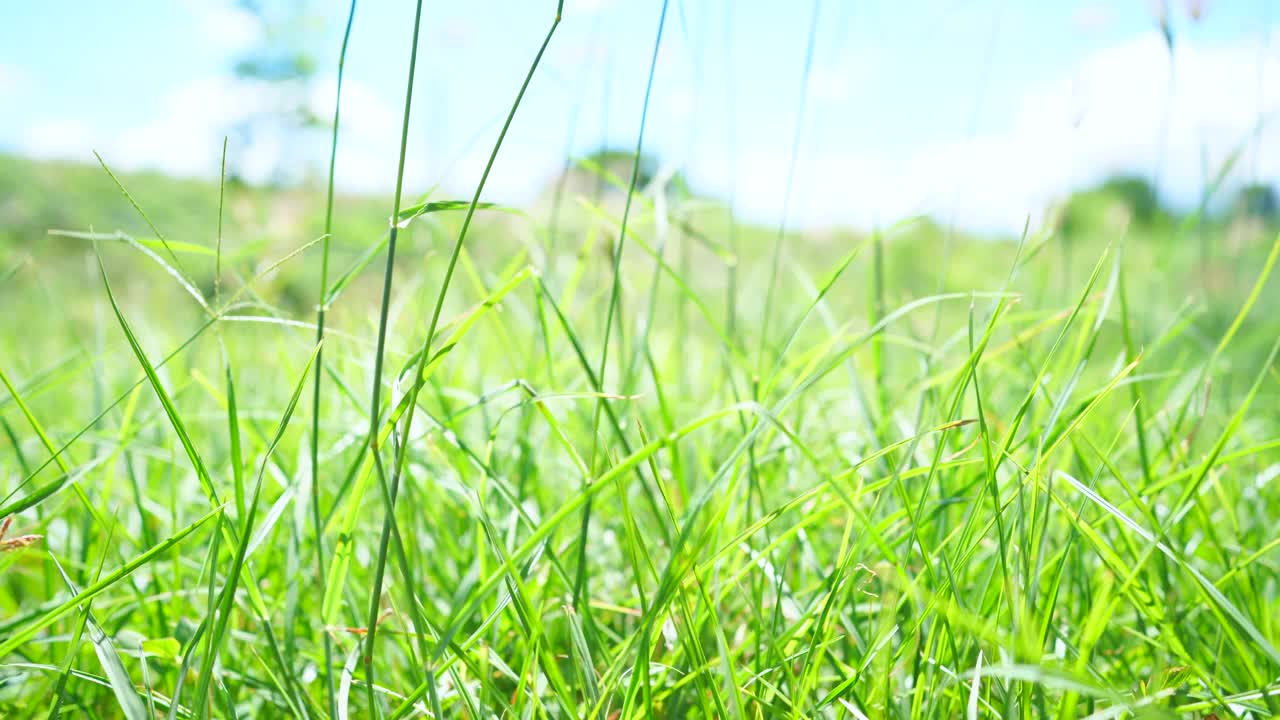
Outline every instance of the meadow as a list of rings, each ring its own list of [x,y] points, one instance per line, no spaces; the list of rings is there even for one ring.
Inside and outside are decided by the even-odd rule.
[[[481,186],[457,197],[400,186],[392,198],[334,194],[333,184],[286,189],[112,171],[109,158],[78,165],[0,156],[0,512],[0,716],[9,717],[995,718],[1270,717],[1280,712],[1280,373],[1276,219],[1207,197],[1200,211],[1137,207],[1115,184],[1080,193],[1015,237],[976,236],[923,216],[874,231],[795,229],[738,222],[730,205],[677,184],[641,181],[642,137],[620,165],[578,159],[574,189],[523,209],[489,204]]]

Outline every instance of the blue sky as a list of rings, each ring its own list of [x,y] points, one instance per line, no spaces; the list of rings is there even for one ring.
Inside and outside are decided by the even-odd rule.
[[[1234,180],[1280,180],[1280,136],[1273,123],[1254,128],[1280,108],[1280,1],[1169,0],[1176,47],[1172,62],[1156,28],[1159,3],[1133,0],[1106,2],[1021,2],[1017,0],[903,0],[899,2],[821,1],[811,77],[800,82],[813,3],[754,0],[670,0],[645,147],[708,193],[733,198],[742,215],[768,223],[779,218],[801,97],[807,97],[790,214],[796,225],[881,224],[924,211],[977,228],[1011,230],[1071,189],[1123,168],[1158,176],[1161,188],[1174,202],[1193,202],[1205,173],[1241,143],[1248,143]],[[235,79],[230,67],[261,36],[240,10],[223,0],[103,3],[72,0],[61,3],[7,3],[0,22],[0,150],[92,162],[92,148],[123,169],[149,167],[186,175],[215,175],[222,134],[240,118],[269,102],[276,90]],[[566,0],[564,20],[508,138],[486,195],[515,204],[531,199],[562,164],[565,150],[579,154],[604,144],[633,147],[661,3],[656,0]],[[475,184],[500,122],[554,13],[552,0],[488,0],[445,4],[427,0],[424,13],[407,177],[413,193],[437,184],[462,195]],[[357,9],[347,68],[338,182],[349,190],[385,192],[393,182],[413,10],[410,0],[364,0]],[[329,114],[345,2],[312,4],[313,24],[301,35],[321,66],[308,100],[322,116]],[[283,155],[279,142],[267,137],[233,155],[245,176],[264,177]],[[320,163],[323,145],[317,136],[302,143],[302,159]]]

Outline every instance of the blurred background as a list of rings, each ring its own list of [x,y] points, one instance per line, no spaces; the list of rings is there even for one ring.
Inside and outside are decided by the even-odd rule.
[[[664,33],[645,144],[655,174],[680,175],[695,194],[727,202],[747,221],[771,225],[783,217],[788,175],[795,175],[786,220],[793,228],[876,227],[921,213],[975,232],[1012,236],[1071,195],[1121,175],[1144,181],[1158,205],[1185,213],[1203,203],[1222,213],[1238,203],[1275,207],[1273,184],[1280,175],[1280,42],[1272,42],[1280,9],[1274,0],[1070,2],[1024,3],[1005,0],[917,0],[895,3],[675,0]],[[286,0],[183,0],[160,3],[7,3],[0,18],[0,152],[13,157],[93,163],[92,149],[116,170],[149,170],[184,178],[216,179],[222,137],[230,137],[229,174],[253,185],[295,186],[324,179],[338,55],[348,4]],[[615,0],[566,0],[562,24],[530,89],[488,185],[487,199],[525,207],[540,198],[571,157],[633,147],[661,3]],[[553,0],[487,0],[425,4],[406,184],[411,193],[434,187],[469,196],[513,96],[554,12]],[[347,70],[337,180],[341,192],[387,194],[394,183],[413,2],[362,2],[355,13]]]
[[[1038,260],[1016,287],[1040,307],[1071,305],[1107,249],[1123,249],[1139,337],[1154,336],[1191,313],[1190,354],[1206,352],[1240,307],[1280,225],[1279,2],[1022,2],[934,0],[892,3],[672,0],[667,4],[637,185],[643,196],[628,226],[665,256],[714,312],[759,318],[777,241],[782,239],[783,306],[802,307],[809,287],[874,232],[884,235],[866,269],[880,298],[850,287],[829,299],[838,312],[861,318],[933,293],[1004,289],[1020,237]],[[253,311],[287,322],[310,321],[322,269],[317,239],[325,230],[325,190],[338,58],[350,4],[281,0],[184,0],[165,3],[8,4],[0,14],[0,305],[20,309],[0,319],[0,338],[24,344],[18,364],[33,374],[66,346],[55,334],[32,338],[22,308],[65,319],[65,327],[81,337],[107,313],[88,242],[49,230],[123,232],[159,253],[158,233],[182,244],[181,271],[206,298],[252,283]],[[612,245],[625,194],[663,2],[566,0],[561,24],[523,100],[482,197],[511,211],[481,213],[469,244],[477,281],[451,292],[449,311],[461,311],[513,263],[527,263],[557,284],[582,285],[589,309],[609,290]],[[405,201],[471,198],[505,116],[556,11],[552,0],[488,0],[472,3],[425,3],[406,164]],[[333,308],[332,326],[366,337],[381,285],[367,255],[386,231],[396,173],[414,2],[360,2],[349,39],[337,158],[331,268],[353,268],[347,300]],[[161,267],[114,243],[103,252],[127,306],[142,308],[158,334],[183,332],[204,316]],[[434,287],[462,214],[423,217],[401,243],[411,293]],[[622,269],[632,283],[649,283],[650,251],[630,245]],[[95,150],[147,215],[144,219],[97,162]],[[222,223],[218,180],[223,138],[228,144]],[[1267,289],[1263,303],[1280,302],[1280,291]]]

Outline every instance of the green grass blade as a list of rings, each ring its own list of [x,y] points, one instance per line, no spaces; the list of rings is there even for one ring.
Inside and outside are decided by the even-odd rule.
[[[221,513],[222,508],[216,508],[159,544],[145,551],[66,601],[43,612],[31,622],[5,639],[0,645],[0,658],[9,655],[36,636],[39,631],[56,622],[59,618],[97,596],[171,548],[175,546],[207,521]]]

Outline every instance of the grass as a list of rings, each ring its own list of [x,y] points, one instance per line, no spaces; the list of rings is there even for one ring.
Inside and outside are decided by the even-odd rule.
[[[252,717],[937,718],[1269,717],[1280,712],[1280,547],[1275,531],[1280,461],[1276,228],[1233,242],[1236,227],[1212,217],[1112,222],[1108,211],[1068,233],[1052,221],[1015,240],[972,238],[917,219],[866,236],[738,225],[723,206],[638,185],[642,136],[628,178],[582,163],[615,191],[523,211],[484,203],[484,183],[561,17],[557,7],[470,200],[395,197],[390,223],[383,204],[333,194],[334,156],[325,190],[275,192],[3,160],[22,201],[0,243],[1,516],[12,520],[0,542],[0,713],[7,717]],[[85,206],[37,212],[51,177]],[[265,240],[269,219],[297,205],[308,211],[282,235]],[[411,70],[403,115],[413,109]],[[332,148],[342,140],[335,106]],[[386,252],[382,278],[368,270]]]

